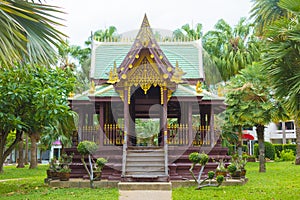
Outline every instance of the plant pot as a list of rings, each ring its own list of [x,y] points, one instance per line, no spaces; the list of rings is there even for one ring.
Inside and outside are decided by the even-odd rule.
[[[70,172],[59,172],[59,177],[60,181],[68,181],[70,177]]]
[[[101,180],[101,176],[102,172],[94,172],[94,181],[100,181]]]
[[[246,169],[241,169],[241,177],[244,178],[245,178],[246,173]]]
[[[225,178],[227,176],[227,172],[225,171],[216,171],[216,176],[221,175],[223,175]]]
[[[59,178],[59,172],[50,171],[52,172],[50,172],[51,176],[50,174],[52,180],[58,180]]]
[[[231,174],[232,179],[240,179],[241,177],[241,171],[236,171]]]
[[[247,162],[256,162],[256,158],[252,157],[248,157],[250,158],[247,158]]]
[[[47,177],[49,180],[52,176],[52,172],[49,168],[47,171],[46,169]]]

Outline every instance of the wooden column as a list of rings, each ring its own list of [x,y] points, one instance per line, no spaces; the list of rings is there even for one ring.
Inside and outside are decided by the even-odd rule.
[[[78,132],[78,142],[81,142],[83,137],[83,129],[82,131],[84,124],[85,114],[82,109],[83,108],[79,108],[78,113],[79,117]]]
[[[211,108],[210,118],[209,122],[210,120],[209,125],[210,123],[210,143],[211,147],[214,147],[215,143],[215,138],[214,123],[214,110],[215,109]]]
[[[162,118],[162,123],[163,137],[162,144],[164,145],[167,140],[167,138],[165,141],[165,137],[167,137],[167,97],[168,99],[167,94],[167,88],[165,87],[163,87],[163,103]]]
[[[125,136],[126,138],[126,143],[127,141],[126,145],[128,145],[129,139],[128,135],[129,133],[129,125],[130,115],[129,111],[128,96],[128,88],[125,87],[124,92],[124,143],[125,141]]]
[[[100,126],[99,130],[100,128],[99,135],[99,145],[101,148],[104,144],[103,145],[104,137],[104,105],[101,101],[99,109],[99,124]]]
[[[188,104],[188,145],[191,146],[193,142],[193,134],[192,119],[192,104],[190,101]]]

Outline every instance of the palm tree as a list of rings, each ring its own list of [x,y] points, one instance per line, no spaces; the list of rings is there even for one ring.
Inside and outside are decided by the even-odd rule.
[[[275,21],[283,17],[287,17],[287,11],[278,5],[278,4],[280,0],[253,0],[254,4],[251,10],[251,18],[254,19],[254,24],[256,24],[256,31],[258,35],[262,36],[268,31],[267,27]]]
[[[7,66],[11,66],[17,62],[22,62],[41,63],[49,65],[49,63],[54,63],[56,54],[53,46],[57,46],[57,44],[63,41],[61,37],[66,36],[55,27],[63,25],[58,22],[61,18],[54,16],[57,14],[62,13],[58,7],[32,2],[34,1],[10,0],[2,0],[0,3],[0,19],[1,17],[0,25],[1,29],[0,30],[1,43],[0,48],[0,60],[2,67]]]
[[[231,79],[227,86],[226,102],[228,106],[227,107],[226,111],[228,122],[235,126],[239,128],[239,138],[241,141],[241,131],[243,126],[255,126],[257,134],[259,146],[259,159],[260,163],[259,172],[266,172],[265,164],[264,149],[264,126],[268,124],[272,121],[284,120],[288,118],[287,114],[279,102],[275,99],[272,91],[269,85],[265,70],[263,70],[261,64],[254,63],[254,64],[240,71],[240,74]]]
[[[226,22],[223,19],[219,20],[215,26],[215,30],[206,33],[203,38],[203,46],[205,50],[208,54],[213,63],[217,68],[223,81],[227,81],[241,70],[251,63],[260,59],[260,54],[258,42],[257,38],[253,34],[253,24],[247,23],[246,18],[241,18],[237,25],[233,28]]]
[[[265,33],[264,37],[267,38],[265,42],[263,62],[265,67],[269,73],[269,77],[274,88],[276,96],[282,100],[290,114],[294,117],[296,128],[297,151],[296,164],[300,164],[300,92],[300,66],[299,62],[300,56],[300,37],[299,39],[300,31],[300,14],[299,10],[300,4],[299,0],[281,0],[278,5],[281,9],[285,9],[288,16],[280,19],[272,23],[268,28],[268,32]]]
[[[189,24],[186,24],[181,27],[181,29],[177,29],[174,31],[173,32],[173,36],[175,39],[186,40],[196,40],[202,38],[203,33],[202,32],[202,24],[198,23],[196,25],[196,29],[191,28]]]
[[[117,34],[117,30],[115,26],[110,26],[106,29],[102,30],[97,30],[93,35],[93,39],[94,39],[98,41],[114,41],[119,38],[119,35]]]

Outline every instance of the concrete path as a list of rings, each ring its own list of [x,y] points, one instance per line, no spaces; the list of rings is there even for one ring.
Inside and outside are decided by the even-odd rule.
[[[119,190],[119,195],[120,193],[119,200],[171,200],[172,198],[172,191],[168,191],[162,190],[164,191],[158,190]]]

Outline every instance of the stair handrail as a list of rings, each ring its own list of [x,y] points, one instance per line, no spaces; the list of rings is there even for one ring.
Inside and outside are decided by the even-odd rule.
[[[167,142],[168,138],[167,138],[168,136],[167,131],[164,131],[164,156],[165,160],[164,158],[165,162],[164,164],[165,166],[165,175],[168,175],[168,140]]]
[[[123,149],[122,164],[122,177],[126,176],[125,175],[126,166],[127,148],[127,133],[128,132],[124,131],[124,138]]]

